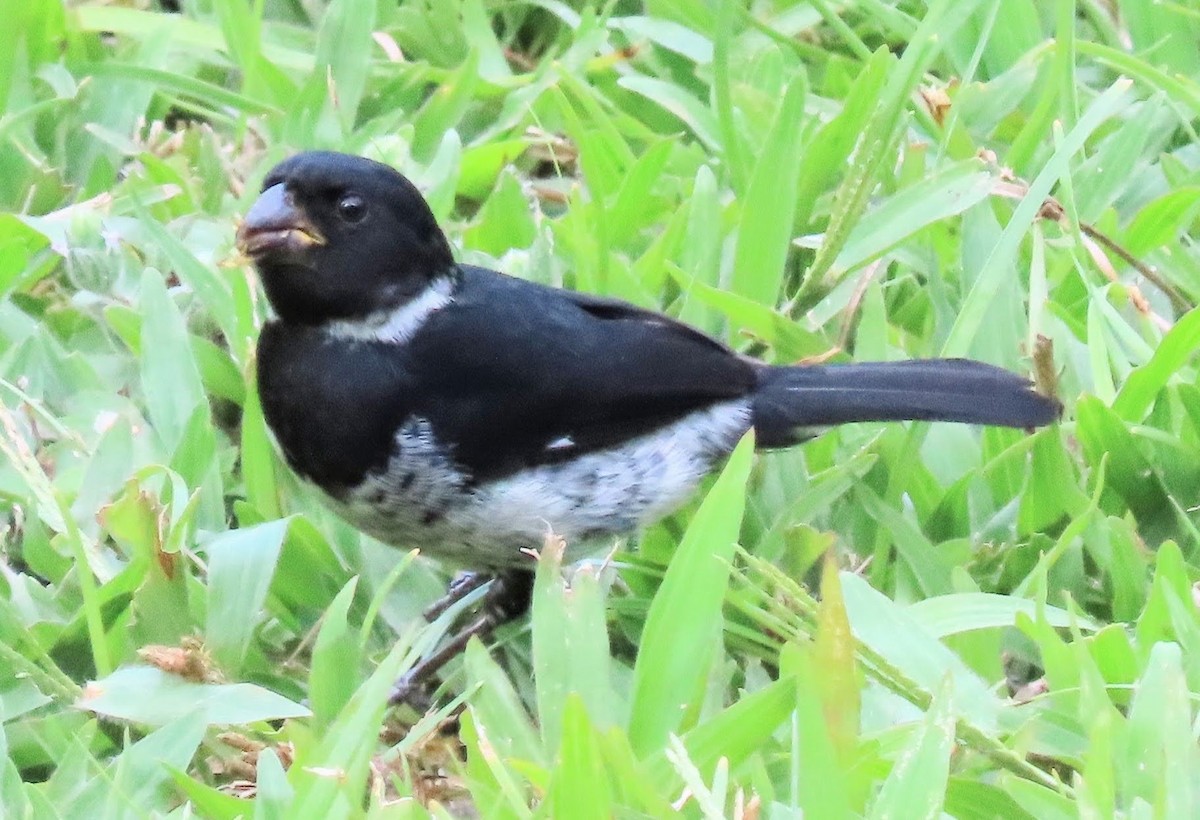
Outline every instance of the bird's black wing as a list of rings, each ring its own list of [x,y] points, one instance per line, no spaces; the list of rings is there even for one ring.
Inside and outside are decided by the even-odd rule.
[[[757,379],[755,368],[715,340],[670,318],[617,301],[544,287],[479,268],[463,266],[463,280],[452,304],[436,313],[402,349],[403,367],[413,385],[414,412],[429,417],[439,440],[455,442],[455,459],[480,480],[608,447],[649,432],[712,404],[748,395]]]

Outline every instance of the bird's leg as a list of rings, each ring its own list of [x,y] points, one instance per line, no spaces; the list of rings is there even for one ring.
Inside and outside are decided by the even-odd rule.
[[[511,570],[497,575],[486,595],[479,615],[471,621],[432,654],[418,663],[397,681],[389,698],[390,704],[415,703],[419,692],[430,682],[435,674],[462,651],[473,636],[486,637],[497,627],[519,617],[530,608],[534,577],[533,571]],[[485,575],[483,581],[471,582],[475,585],[457,595],[459,600],[488,579]],[[454,588],[460,581],[461,575],[452,585],[447,598],[459,591]]]
[[[452,580],[448,587],[446,594],[432,603],[429,607],[424,610],[423,615],[426,621],[432,622],[447,610],[476,590],[490,581],[494,576],[483,572],[465,571],[457,574]]]
[[[498,574],[492,587],[488,592],[484,600],[484,609],[495,616],[497,626],[516,619],[530,610],[534,583],[534,571],[523,570],[509,570]]]

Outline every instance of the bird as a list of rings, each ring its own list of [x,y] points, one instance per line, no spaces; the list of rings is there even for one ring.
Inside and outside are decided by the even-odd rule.
[[[350,154],[311,150],[291,156],[270,169],[236,233],[237,249],[254,264],[272,312],[257,338],[256,377],[264,417],[286,463],[347,523],[389,545],[420,550],[468,571],[453,584],[445,605],[495,577],[486,612],[472,624],[480,634],[527,609],[532,585],[530,550],[543,544],[548,528],[567,542],[569,560],[663,518],[684,504],[751,429],[758,449],[791,448],[834,424],[922,419],[1032,429],[1058,420],[1062,405],[1021,375],[981,362],[959,358],[813,365],[778,365],[761,362],[670,316],[615,299],[548,286],[456,261],[450,243],[416,185],[389,165]],[[394,701],[412,693],[412,682],[397,686]],[[446,658],[466,642],[460,635],[447,646]]]

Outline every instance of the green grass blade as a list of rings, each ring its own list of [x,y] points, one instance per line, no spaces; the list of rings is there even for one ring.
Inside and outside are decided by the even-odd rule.
[[[964,301],[941,352],[948,357],[966,355],[985,322],[988,313],[1002,284],[1011,274],[1018,247],[1055,183],[1068,172],[1071,159],[1080,151],[1089,136],[1124,106],[1130,83],[1126,80],[1119,80],[1095,99],[1057,148],[1030,185],[1028,191],[1016,208],[976,278]]]
[[[796,75],[788,86],[748,185],[743,205],[731,286],[734,293],[770,306],[778,301],[794,223],[798,191],[797,182],[801,159],[801,133],[797,125],[802,118],[809,87],[803,73]]]
[[[955,738],[955,722],[952,709],[951,678],[947,676],[934,699],[931,708],[901,755],[869,812],[871,818],[909,817],[914,818],[937,818],[942,816],[941,811]]]
[[[700,506],[670,564],[649,611],[634,672],[629,734],[634,751],[641,757],[663,747],[669,733],[678,731],[687,709],[701,691],[715,648],[712,643],[719,633],[722,606],[745,502],[745,489],[752,461],[753,435],[743,439]]]
[[[225,533],[208,544],[208,597],[205,633],[207,646],[220,665],[231,674],[236,674],[240,669],[247,653],[254,630],[264,613],[263,608],[288,524],[286,519]]]

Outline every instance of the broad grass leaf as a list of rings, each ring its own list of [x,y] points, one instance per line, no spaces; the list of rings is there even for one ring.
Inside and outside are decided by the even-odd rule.
[[[1124,420],[1131,423],[1139,423],[1162,392],[1167,383],[1189,364],[1200,345],[1200,309],[1193,309],[1179,318],[1157,345],[1149,361],[1129,374],[1113,403],[1112,410]]]
[[[998,785],[981,781],[971,777],[955,774],[950,777],[947,785],[944,806],[945,813],[959,820],[993,820],[998,817],[1007,820],[1038,820],[1035,816],[1025,811],[1006,789]]]
[[[873,818],[937,818],[941,816],[951,758],[955,743],[955,714],[952,693],[952,677],[947,675],[940,686],[924,719],[914,732],[910,742],[901,753],[892,771],[884,782],[878,797],[867,815]]]
[[[662,47],[679,54],[700,65],[708,64],[713,58],[713,45],[711,40],[703,34],[679,23],[656,16],[625,16],[610,20],[609,26],[625,32],[633,39],[647,39]]]
[[[478,724],[489,739],[491,753],[503,759],[514,758],[541,763],[545,757],[544,748],[512,683],[479,640],[472,638],[466,649],[465,667],[470,688],[475,690],[470,702]]]
[[[529,210],[528,203],[518,178],[510,172],[506,171],[501,173],[495,188],[488,197],[479,211],[476,222],[463,235],[468,245],[498,258],[511,249],[526,249],[533,243],[537,229]]]
[[[642,75],[630,75],[621,78],[618,83],[621,87],[645,97],[677,117],[692,131],[694,135],[710,149],[719,150],[720,146],[719,127],[714,113],[702,102],[677,86],[659,79]]]
[[[572,569],[569,581],[563,578],[560,549],[551,535],[542,549],[536,576],[532,606],[534,679],[536,687],[538,721],[544,748],[552,755],[567,729],[563,727],[564,711],[577,698],[588,715],[588,723],[604,730],[621,722],[611,677],[610,643],[605,620],[604,597],[593,566],[584,563]]]
[[[1194,816],[1200,806],[1200,788],[1196,777],[1200,772],[1200,761],[1190,727],[1193,721],[1192,699],[1184,667],[1185,661],[1179,644],[1163,642],[1152,647],[1142,678],[1135,684],[1135,694],[1129,713],[1129,736],[1122,745],[1116,769],[1129,789],[1162,812],[1162,816],[1179,817]]]
[[[745,491],[753,456],[753,434],[748,434],[740,443],[698,509],[664,577],[663,582],[650,607],[635,666],[629,733],[634,750],[640,757],[663,747],[669,734],[678,731],[686,708],[702,690],[703,678],[709,668],[722,617],[722,607],[745,503]]]
[[[227,532],[207,544],[208,566],[208,597],[205,633],[207,646],[223,669],[235,676],[240,669],[255,629],[265,615],[264,607],[288,524],[284,519]]]
[[[957,216],[989,196],[996,183],[994,176],[983,169],[982,163],[973,159],[944,166],[939,172],[897,192],[866,212],[852,229],[835,262],[836,268],[841,271],[853,271],[870,262],[929,225]]]
[[[350,803],[361,795],[370,775],[372,759],[376,750],[375,741],[388,705],[387,700],[395,681],[411,660],[411,644],[406,640],[399,640],[365,683],[360,685],[330,728],[310,747],[298,747],[296,759],[288,771],[288,779],[295,791],[295,805],[303,806],[305,811],[315,817],[329,817],[350,811]]]
[[[195,682],[151,666],[130,666],[119,669],[105,678],[89,683],[77,707],[102,715],[153,726],[162,726],[194,715],[206,725],[238,725],[292,717],[305,717],[311,714],[308,709],[266,689],[247,683],[224,684]]]
[[[1036,601],[991,593],[972,592],[941,595],[916,601],[906,608],[909,616],[914,618],[928,635],[938,639],[979,629],[999,629],[1013,626],[1019,612],[1031,616],[1039,614],[1056,628],[1065,628],[1074,625],[1089,631],[1099,630],[1100,624],[1085,616],[1052,606],[1040,604]]]
[[[26,791],[20,772],[9,755],[8,742],[2,723],[0,723],[0,805],[4,805],[8,811],[20,816],[32,816],[32,809],[27,798]]]
[[[1120,111],[1126,103],[1130,84],[1128,80],[1120,79],[1098,96],[1058,145],[1054,153],[1030,184],[1027,193],[1015,209],[964,300],[941,352],[945,356],[961,356],[968,352],[974,339],[986,325],[993,301],[1012,270],[1020,243],[1037,217],[1046,198],[1059,179],[1070,172],[1070,162],[1092,134]]]
[[[192,778],[182,769],[170,769],[175,785],[188,801],[193,809],[205,817],[215,820],[238,820],[246,816],[246,801]]]
[[[944,645],[924,630],[919,623],[902,607],[888,599],[855,574],[843,572],[842,585],[850,621],[856,637],[919,685],[930,695],[941,687],[943,678],[948,674],[953,677],[952,697],[954,713],[965,718],[984,732],[995,727],[1002,704],[991,692],[987,683],[981,679]]]
[[[309,676],[309,698],[317,728],[323,728],[331,723],[348,703],[360,681],[358,673],[361,662],[361,648],[346,620],[357,589],[357,578],[351,578],[327,608],[312,651],[312,664]]]
[[[561,723],[561,739],[558,745],[558,758],[548,796],[552,816],[602,819],[614,816],[614,807],[612,801],[612,788],[599,741],[597,728],[589,719],[582,699],[572,694],[566,700]]]
[[[723,757],[731,766],[737,767],[753,755],[765,750],[771,738],[796,707],[797,687],[792,680],[778,680],[757,691],[744,695],[721,712],[686,732],[681,739],[691,761],[702,772],[710,772]],[[653,782],[661,783],[665,780],[677,782],[672,764],[668,761],[665,745],[642,758]]]
[[[346,134],[352,130],[371,66],[373,49],[371,34],[375,27],[377,5],[360,3],[349,0],[332,0],[325,10],[317,36],[315,68],[322,82],[328,83],[331,100]]]
[[[821,596],[816,617],[816,635],[812,649],[813,667],[822,670],[817,682],[827,731],[839,760],[844,766],[850,763],[858,741],[861,704],[861,681],[855,658],[855,642],[842,596],[836,559],[831,552],[827,552],[821,570]]]
[[[790,643],[781,650],[781,671],[790,678],[795,689],[795,711],[792,720],[788,800],[794,805],[799,805],[808,816],[821,817],[847,816],[851,809],[850,761],[846,753],[852,749],[845,744],[846,737],[836,738],[837,728],[830,724],[828,709],[822,697],[813,697],[826,685],[822,682],[824,670],[812,646]],[[859,699],[859,685],[854,682],[854,699]],[[850,736],[856,744],[858,737]]]
[[[286,772],[275,750],[269,747],[259,752],[256,762],[255,820],[269,820],[286,817],[295,793],[287,780]]]
[[[1076,404],[1077,434],[1088,461],[1094,465],[1102,458],[1108,458],[1107,480],[1109,488],[1117,493],[1138,520],[1146,537],[1154,538],[1167,531],[1175,518],[1175,512],[1159,474],[1123,421],[1113,411],[1094,398],[1085,397]]]
[[[755,302],[772,306],[778,301],[793,233],[798,192],[797,180],[800,171],[802,134],[798,124],[802,121],[808,90],[807,77],[798,72],[787,88],[757,163],[751,175],[742,205],[740,225],[730,286],[733,292]]]
[[[180,718],[158,729],[124,749],[100,773],[90,772],[81,782],[77,781],[70,802],[56,806],[64,815],[81,817],[120,816],[143,816],[145,805],[158,805],[165,798],[172,768],[182,769],[188,766],[204,738],[205,724],[200,716],[194,713]]]
[[[142,354],[141,362],[142,386],[149,415],[167,453],[173,453],[180,444],[193,413],[207,402],[182,315],[168,294],[161,273],[148,268],[142,276]]]

